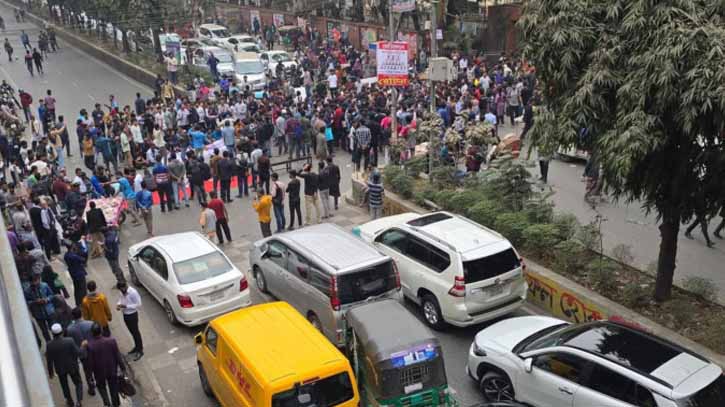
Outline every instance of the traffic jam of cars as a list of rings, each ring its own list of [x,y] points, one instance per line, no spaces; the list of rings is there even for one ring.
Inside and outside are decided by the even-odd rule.
[[[377,219],[353,228],[351,232],[333,224],[321,224],[274,235],[255,242],[250,249],[247,273],[232,263],[216,245],[197,232],[154,237],[129,247],[128,266],[133,283],[145,287],[164,309],[170,322],[190,326],[207,325],[196,337],[199,378],[204,392],[225,406],[459,406],[445,373],[444,350],[434,332],[484,324],[467,349],[446,349],[445,353],[467,352],[466,374],[476,383],[485,402],[476,406],[595,407],[714,407],[713,400],[722,400],[725,378],[721,367],[697,354],[628,324],[608,320],[576,324],[543,315],[509,316],[525,304],[527,293],[524,261],[510,242],[498,233],[461,216],[445,212],[425,214],[408,213]],[[269,300],[253,305],[250,296],[251,284]],[[420,314],[412,314],[404,299]]]

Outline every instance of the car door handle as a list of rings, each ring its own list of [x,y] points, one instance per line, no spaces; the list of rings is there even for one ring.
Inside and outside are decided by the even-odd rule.
[[[566,387],[559,387],[558,390],[563,393],[570,394],[568,395],[573,395],[573,391]]]

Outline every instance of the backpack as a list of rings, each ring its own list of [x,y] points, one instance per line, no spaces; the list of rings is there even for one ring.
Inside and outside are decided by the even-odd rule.
[[[208,164],[207,164],[203,162],[199,164],[201,171],[202,178],[204,181],[208,180],[212,178],[211,174],[211,170]]]

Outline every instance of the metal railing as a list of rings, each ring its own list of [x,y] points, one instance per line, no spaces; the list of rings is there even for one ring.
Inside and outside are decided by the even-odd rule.
[[[27,307],[19,277],[8,239],[4,220],[0,215],[0,406],[37,407],[50,407],[55,406],[33,328],[29,311]]]

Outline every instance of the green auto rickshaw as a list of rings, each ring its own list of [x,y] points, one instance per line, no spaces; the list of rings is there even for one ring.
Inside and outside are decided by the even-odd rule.
[[[348,331],[346,349],[359,385],[361,397],[361,406],[417,407],[442,406],[458,406],[448,387],[442,351],[439,341],[430,330],[398,302],[394,300],[384,300],[370,303],[353,308],[346,313],[346,319]]]

